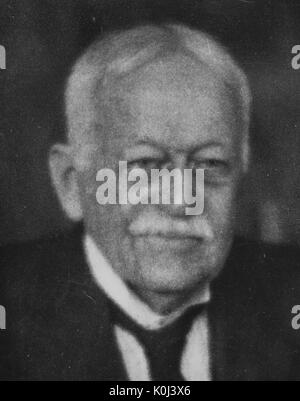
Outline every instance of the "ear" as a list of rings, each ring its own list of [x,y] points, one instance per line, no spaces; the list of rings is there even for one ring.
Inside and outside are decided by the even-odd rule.
[[[72,221],[77,222],[81,221],[83,218],[83,211],[82,211],[80,195],[77,178],[77,173],[74,167],[73,159],[70,145],[56,144],[51,148],[49,158],[49,166],[52,182],[58,196],[61,205],[65,213]]]

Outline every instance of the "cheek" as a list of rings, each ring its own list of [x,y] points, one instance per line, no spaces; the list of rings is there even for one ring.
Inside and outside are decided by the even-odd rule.
[[[226,231],[231,228],[234,222],[235,213],[236,205],[236,189],[234,185],[218,188],[212,188],[206,189],[205,200],[205,212],[215,229],[217,234],[220,234],[224,231]]]

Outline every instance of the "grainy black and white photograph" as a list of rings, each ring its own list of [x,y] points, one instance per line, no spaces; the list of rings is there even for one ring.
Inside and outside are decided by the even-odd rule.
[[[0,0],[0,381],[86,381],[109,382],[102,388],[105,399],[123,397],[130,399],[193,397],[199,388],[194,382],[234,381],[300,381],[300,1],[295,0]]]

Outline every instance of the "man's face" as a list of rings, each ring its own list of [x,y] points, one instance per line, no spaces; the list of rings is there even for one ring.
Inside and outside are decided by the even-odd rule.
[[[219,81],[217,77],[205,67],[184,56],[177,56],[170,59],[160,60],[140,69],[114,83],[105,94],[105,101],[99,101],[99,121],[96,120],[95,127],[95,151],[89,172],[79,177],[86,227],[113,267],[124,280],[138,291],[150,291],[160,293],[184,292],[213,279],[224,265],[232,240],[236,190],[241,167],[241,123],[237,105],[229,89]],[[97,183],[96,176],[99,169],[108,168],[114,170],[118,178],[119,161],[128,161],[128,170],[135,168],[150,169],[205,169],[205,201],[204,214],[197,216],[186,216],[185,211],[186,205],[99,205],[96,200]]]

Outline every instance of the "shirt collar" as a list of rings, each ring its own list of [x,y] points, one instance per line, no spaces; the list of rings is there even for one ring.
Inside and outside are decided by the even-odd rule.
[[[173,322],[178,318],[190,307],[196,305],[205,304],[209,302],[210,298],[210,290],[209,285],[196,292],[191,296],[190,300],[175,311],[168,315],[161,315],[155,312],[132,291],[113,269],[96,244],[90,235],[84,236],[84,247],[89,267],[93,277],[98,285],[112,301],[116,303],[130,318],[143,327],[150,330],[154,330],[165,327]]]

